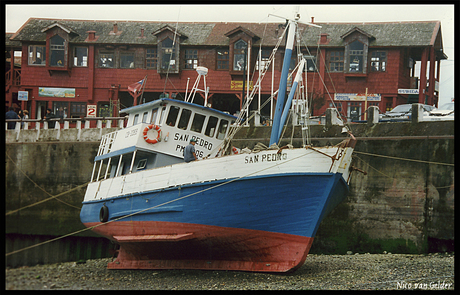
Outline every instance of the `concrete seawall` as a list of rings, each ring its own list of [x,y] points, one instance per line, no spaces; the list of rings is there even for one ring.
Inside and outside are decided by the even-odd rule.
[[[358,140],[353,165],[362,170],[367,171],[367,175],[354,171],[350,185],[350,192],[347,200],[334,210],[321,224],[312,247],[311,253],[327,253],[344,254],[348,251],[378,253],[385,251],[396,253],[425,253],[429,251],[448,251],[453,246],[454,232],[454,121],[439,122],[402,123],[352,124],[351,129]],[[32,142],[5,143],[6,177],[6,213],[10,212],[69,190],[73,190],[57,198],[32,207],[20,210],[6,216],[7,253],[22,247],[13,240],[30,236],[61,236],[84,229],[79,219],[79,211],[85,190],[84,184],[89,180],[99,144],[100,132],[92,131],[94,136],[83,136],[81,141],[68,140],[62,135],[59,140],[50,141],[45,138]],[[258,142],[268,144],[271,127],[251,127],[241,129],[233,140],[233,146],[251,148]],[[310,126],[313,146],[338,143],[344,138],[338,125],[326,129],[324,125]],[[302,137],[300,127],[286,129],[282,144],[291,142],[295,146],[300,146]],[[13,264],[27,264],[31,249],[6,257]],[[98,237],[89,230],[75,235],[83,239]],[[6,138],[14,136],[14,131],[7,130]],[[47,251],[33,250],[38,255]],[[51,260],[35,259],[38,263]]]

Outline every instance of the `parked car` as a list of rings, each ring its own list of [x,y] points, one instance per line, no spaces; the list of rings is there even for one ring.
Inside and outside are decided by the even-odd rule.
[[[454,120],[454,102],[450,102],[452,103],[447,103],[442,105],[441,107],[430,112],[429,113],[428,115],[424,116],[423,120],[426,121],[450,120]]]
[[[411,116],[412,106],[412,104],[402,104],[397,106],[391,110],[386,112],[385,114],[380,114],[379,119],[380,122],[391,121],[405,121],[410,120]],[[427,105],[423,105],[424,112],[424,116],[428,116],[431,111],[435,109],[437,109],[433,106]]]

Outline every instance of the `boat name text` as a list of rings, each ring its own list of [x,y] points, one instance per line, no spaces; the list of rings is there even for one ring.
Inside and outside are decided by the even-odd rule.
[[[283,160],[287,160],[287,153],[283,153],[279,154],[277,153],[273,153],[271,154],[253,155],[245,157],[245,164],[255,163],[262,162],[279,161]]]

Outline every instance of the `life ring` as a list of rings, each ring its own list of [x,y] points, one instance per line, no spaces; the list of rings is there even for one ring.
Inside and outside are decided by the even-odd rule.
[[[237,148],[233,146],[232,149],[233,154],[238,154],[238,149]]]
[[[145,141],[150,144],[155,144],[159,142],[160,140],[160,133],[161,131],[159,126],[151,124],[146,127],[145,128],[143,132],[143,136]],[[155,129],[157,132],[157,137],[153,139],[148,138],[147,133],[150,129]]]
[[[108,213],[109,215],[108,207],[105,205],[103,205],[100,210],[99,217],[100,222],[107,222],[108,220]]]

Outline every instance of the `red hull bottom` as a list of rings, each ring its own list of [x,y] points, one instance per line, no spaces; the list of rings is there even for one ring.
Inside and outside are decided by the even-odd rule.
[[[120,247],[116,260],[108,264],[108,269],[185,269],[250,271],[261,272],[285,272],[295,270],[304,263],[314,238],[278,233],[254,230],[169,222],[126,221],[124,222],[111,222],[97,227],[92,230],[118,243]],[[85,223],[87,227],[98,225],[100,223]]]

